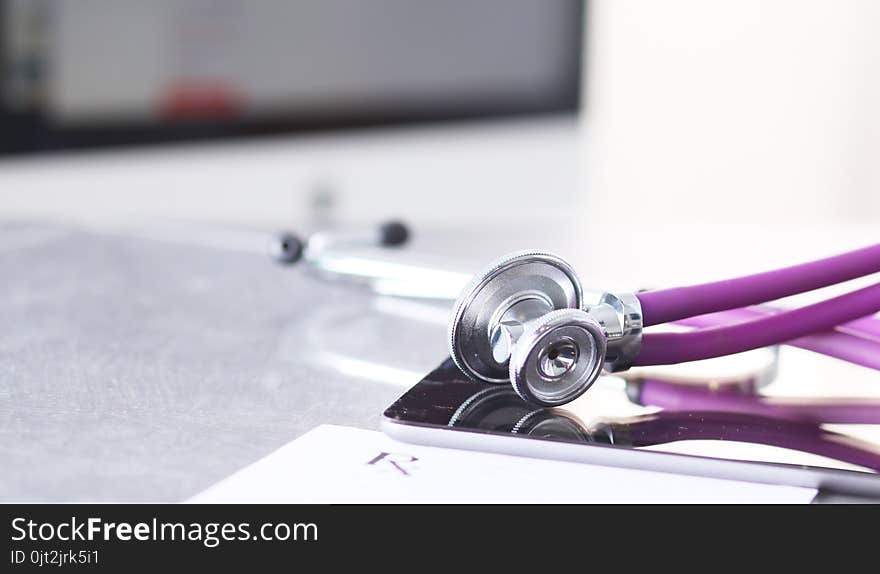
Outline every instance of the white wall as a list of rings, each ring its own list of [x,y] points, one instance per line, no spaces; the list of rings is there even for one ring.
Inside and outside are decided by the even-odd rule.
[[[594,0],[589,4],[583,121],[583,160],[586,209],[595,217],[648,221],[698,220],[723,222],[808,223],[843,221],[880,222],[880,2],[865,0],[666,0]]]
[[[466,222],[503,221],[553,214],[559,205],[576,205],[577,122],[572,117],[456,123],[430,127],[397,128],[333,134],[243,140],[233,143],[195,144],[0,160],[0,217],[96,222],[158,217],[260,226],[290,226],[308,217],[312,189],[327,186],[335,192],[336,217],[343,221],[377,221],[399,216],[418,223],[442,224]]]

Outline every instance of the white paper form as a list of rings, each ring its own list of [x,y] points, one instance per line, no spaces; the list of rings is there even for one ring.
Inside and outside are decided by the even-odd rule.
[[[332,425],[322,425],[190,499],[194,503],[581,503],[809,503],[817,493],[815,489],[759,484],[585,464],[416,445],[396,441],[379,432]]]

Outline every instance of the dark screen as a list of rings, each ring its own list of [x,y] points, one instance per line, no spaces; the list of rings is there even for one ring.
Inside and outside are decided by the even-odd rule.
[[[0,1],[0,151],[14,152],[315,130],[571,111],[577,109],[583,4],[576,0],[489,0],[440,2],[328,0],[288,3],[265,0],[209,2],[202,0],[71,0],[64,2]]]

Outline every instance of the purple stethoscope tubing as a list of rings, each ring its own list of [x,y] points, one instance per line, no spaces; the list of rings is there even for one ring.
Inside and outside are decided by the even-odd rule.
[[[675,322],[679,325],[702,328],[747,321],[765,316],[774,315],[786,311],[785,309],[764,305],[732,310],[686,318]],[[866,316],[834,327],[829,333],[834,332],[845,338],[856,337],[880,345],[880,317]]]
[[[837,326],[828,331],[814,333],[785,342],[786,345],[800,348],[870,368],[880,370],[880,319],[873,317],[867,317]],[[778,313],[783,311],[769,307],[764,306],[726,311],[684,319],[675,324],[698,328],[715,327],[736,322],[741,322]]]
[[[841,324],[874,314],[880,310],[880,283],[850,293],[811,305],[743,322],[685,332],[646,333],[643,337],[641,350],[636,361],[636,365],[649,365],[672,364],[727,355],[785,342],[818,332],[828,331]]]
[[[771,271],[698,285],[657,290],[639,293],[644,327],[672,322],[689,317],[755,305],[840,283],[880,272],[880,244],[870,246],[819,260]]]
[[[831,299],[793,310],[778,311],[738,309],[880,272],[880,244],[817,261],[749,276],[699,285],[638,293],[645,326],[669,322],[678,322],[695,326],[723,316],[722,311],[737,315],[739,319],[731,323],[717,324],[687,332],[644,333],[635,366],[670,364],[706,359],[797,340],[799,346],[877,369],[880,365],[880,321],[869,316],[880,311],[880,284],[872,285]],[[700,315],[711,319],[695,320]]]

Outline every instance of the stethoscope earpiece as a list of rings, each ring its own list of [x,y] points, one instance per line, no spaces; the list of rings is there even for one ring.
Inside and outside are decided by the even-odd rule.
[[[389,221],[382,224],[379,229],[380,237],[380,245],[387,247],[395,247],[403,245],[409,241],[411,233],[407,225],[400,221]]]
[[[326,248],[334,246],[367,246],[398,247],[406,244],[411,239],[411,231],[405,223],[395,220],[390,220],[378,226],[353,231],[339,232],[326,231],[313,234],[306,240],[301,239],[298,235],[288,231],[279,232],[272,238],[269,248],[271,256],[278,262],[285,265],[292,265],[305,257],[314,259],[319,256]]]
[[[270,252],[273,258],[279,263],[286,265],[291,265],[297,262],[302,258],[305,246],[305,242],[296,235],[289,232],[281,232],[274,237],[270,245]]]

